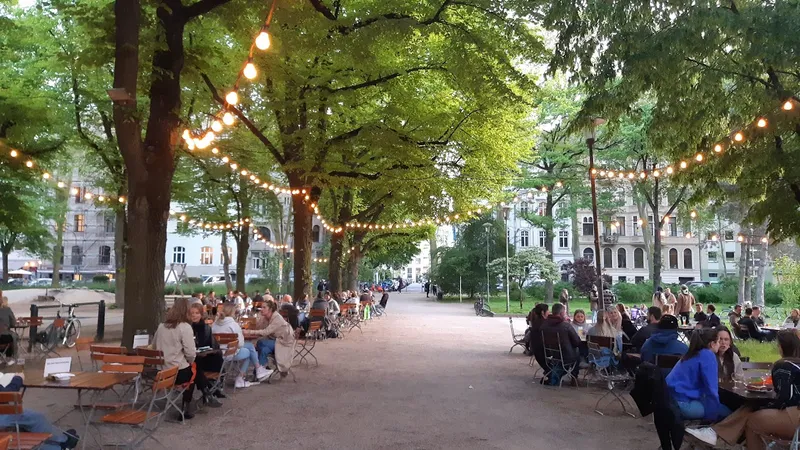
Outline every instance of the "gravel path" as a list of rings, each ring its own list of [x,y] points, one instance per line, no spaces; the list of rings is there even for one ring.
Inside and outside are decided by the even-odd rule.
[[[594,403],[602,392],[596,388],[547,388],[532,383],[532,370],[518,348],[509,356],[510,334],[507,318],[477,318],[470,304],[437,304],[418,293],[391,294],[387,316],[365,324],[363,334],[356,330],[342,339],[330,339],[316,345],[319,367],[296,367],[297,384],[285,379],[273,385],[254,386],[226,400],[223,408],[208,410],[185,425],[164,423],[155,435],[170,449],[232,449],[292,448],[359,449],[651,449],[659,447],[651,419],[624,417],[618,407],[609,407],[606,417],[593,412]],[[30,390],[26,397],[42,397],[47,392]],[[144,448],[158,448],[151,440]]]

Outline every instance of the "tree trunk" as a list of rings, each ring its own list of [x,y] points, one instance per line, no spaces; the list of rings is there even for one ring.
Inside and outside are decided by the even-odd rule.
[[[582,232],[579,221],[578,220],[577,213],[571,215],[571,225],[572,247],[573,259],[575,260],[579,259],[583,257],[580,247],[580,236]]]
[[[746,252],[743,244],[741,247],[739,265],[738,270],[739,274],[738,293],[738,303],[743,304],[747,302],[746,295],[746,291],[747,287],[746,278],[747,278],[746,271],[747,262],[746,261]]]
[[[237,238],[235,238],[237,248],[236,273],[236,290],[242,293],[246,292],[246,278],[245,280],[247,266],[247,262],[249,254],[250,236],[250,225],[247,221],[241,227]]]
[[[361,258],[360,249],[357,245],[354,250],[350,253],[350,257],[347,262],[348,284],[348,289],[358,291],[359,269],[360,262]]]
[[[652,200],[652,210],[653,218],[652,222],[653,232],[653,253],[652,276],[653,288],[654,290],[661,286],[662,282],[662,267],[663,263],[662,252],[662,239],[661,232],[663,223],[660,217],[660,213],[659,209],[660,203],[660,188],[659,179],[655,178]]]
[[[124,207],[116,210],[115,219],[115,276],[116,280],[115,299],[115,305],[120,309],[124,309],[125,303],[125,292],[126,270],[125,256],[127,251],[127,220]],[[126,193],[123,189],[120,193],[121,196]]]
[[[545,223],[545,249],[548,253],[550,255],[551,261],[554,261],[553,244],[554,239],[553,220],[553,212],[554,206],[552,193],[549,189],[547,193],[545,215],[548,219]],[[552,303],[554,295],[554,282],[549,279],[545,281],[545,303]],[[522,294],[521,292],[520,303],[520,308],[522,308]],[[520,289],[522,286],[522,282],[520,282]]]
[[[8,268],[9,260],[9,253],[10,252],[3,248],[2,253],[2,262],[3,266],[2,275],[2,281],[4,284],[8,283],[9,276],[8,271],[9,273],[9,266]]]
[[[330,290],[334,292],[338,292],[343,290],[342,283],[342,261],[344,254],[344,237],[342,233],[333,233],[331,236],[330,252],[328,273]]]
[[[723,277],[727,277],[727,264],[725,252],[724,248],[723,239],[722,221],[719,215],[717,215],[717,229],[718,243],[719,249],[718,256],[718,260],[721,260]],[[739,300],[741,301],[741,296]]]
[[[63,238],[66,221],[66,215],[68,207],[68,196],[64,193],[70,191],[70,185],[64,191],[57,191],[56,197],[60,207],[63,204],[65,207],[63,213],[60,210],[55,222],[55,227],[56,241],[54,246],[52,255],[53,259],[53,267],[51,288],[60,288],[60,275],[62,267],[63,250]],[[118,291],[122,289],[115,289]]]
[[[226,286],[226,295],[233,290],[233,285],[230,276],[230,257],[227,242],[227,231],[223,230],[221,234],[221,247],[223,266],[224,278]]]
[[[765,303],[764,293],[765,289],[765,279],[766,257],[766,253],[762,249],[760,252],[760,260],[759,264],[756,268],[755,291],[755,304],[763,307]]]
[[[653,253],[653,237],[650,233],[650,225],[647,221],[647,207],[644,201],[642,201],[641,192],[634,196],[639,218],[643,224],[640,228],[642,235],[644,246],[644,251],[647,258],[647,264],[649,279],[653,280],[653,268],[654,264]]]
[[[428,275],[428,281],[432,282],[431,277],[436,271],[438,263],[437,246],[438,246],[436,233],[434,232],[433,236],[429,240],[429,246],[430,250],[429,255],[430,267]],[[379,272],[379,279],[380,277],[380,270]]]
[[[310,296],[313,291],[311,271],[312,245],[311,236],[313,213],[302,197],[298,195],[292,195],[293,214],[294,258],[294,280],[293,297],[300,300],[307,292]],[[304,189],[302,178],[298,174],[290,173],[288,177],[292,189]],[[318,194],[311,193],[310,202],[318,201]]]

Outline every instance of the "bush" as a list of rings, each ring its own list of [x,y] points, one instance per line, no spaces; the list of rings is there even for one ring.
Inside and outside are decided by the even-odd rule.
[[[255,285],[262,285],[269,284],[269,281],[265,278],[253,278],[246,284]]]
[[[520,288],[519,283],[513,281],[510,285],[510,301],[519,303],[521,305],[523,304],[525,297],[524,292]]]
[[[777,306],[782,304],[783,298],[780,291],[777,286],[771,283],[766,283],[764,296],[765,300],[765,305]]]
[[[108,283],[109,281],[109,277],[105,275],[96,275],[92,277],[92,282],[95,283]]]
[[[202,284],[202,279],[198,277],[188,277],[186,281],[190,284]]]
[[[692,289],[692,293],[694,294],[696,301],[704,305],[711,304],[716,304],[735,303],[736,299],[732,302],[728,302],[722,301],[720,295],[723,291],[719,288],[714,286],[707,287]]]
[[[637,284],[629,283],[618,283],[611,288],[617,296],[617,301],[629,305],[638,305],[643,304],[649,307],[652,303],[652,299],[653,293],[650,285],[641,283]]]

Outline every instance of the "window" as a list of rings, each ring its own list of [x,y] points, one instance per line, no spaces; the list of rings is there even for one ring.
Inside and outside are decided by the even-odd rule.
[[[523,247],[528,247],[529,245],[529,233],[527,230],[523,230],[520,234],[520,246]]]
[[[613,268],[613,251],[609,248],[605,248],[603,251],[603,267],[606,268]]]
[[[635,282],[636,284],[643,283],[644,281],[644,277],[642,276],[636,276],[635,278]]]
[[[208,246],[203,246],[205,247],[201,247],[201,251],[200,264],[203,265],[213,265],[213,248]]]
[[[632,218],[633,236],[637,236],[640,235],[641,228],[638,222],[638,218],[637,216],[633,216]]]
[[[544,231],[539,231],[539,247],[543,247],[542,248],[546,247],[546,232]]]
[[[584,217],[583,220],[583,227],[582,231],[584,236],[593,236],[594,234],[594,225],[593,218],[591,217]]]
[[[735,257],[735,252],[731,251],[726,251],[725,253],[725,257],[726,261],[734,261]]]
[[[83,214],[76,214],[74,217],[74,231],[77,232],[84,232],[85,230],[85,218]]]
[[[718,273],[714,272],[709,272],[708,275],[709,278],[718,278]]]
[[[643,269],[644,267],[644,252],[642,248],[636,248],[634,251],[634,268],[639,269]]]
[[[523,215],[527,215],[529,211],[529,207],[528,203],[523,201],[520,205],[520,213]]]
[[[80,246],[73,246],[71,250],[71,265],[76,266],[78,266],[82,264],[82,250]]]
[[[669,250],[669,265],[670,269],[678,269],[678,251],[673,248]]]
[[[264,240],[269,241],[271,241],[271,233],[268,227],[258,227],[258,230]]]
[[[320,228],[318,225],[314,225],[312,229],[312,242],[316,242],[314,243],[320,242]]]
[[[618,279],[618,283],[627,283],[627,277],[625,276],[619,276]]]
[[[706,254],[708,255],[708,260],[710,263],[714,263],[718,262],[718,253],[715,251],[710,251]]]
[[[669,229],[669,235],[673,237],[679,236],[678,235],[677,220],[673,215],[671,218],[670,216]]]
[[[407,279],[411,279],[413,275],[413,271],[412,268],[408,268],[407,271]]]
[[[99,249],[99,259],[98,261],[99,265],[110,265],[111,261],[111,250],[110,246],[101,246]]]
[[[74,193],[75,191],[75,203],[82,203],[84,198],[85,192],[85,188],[75,188]]]
[[[263,257],[261,252],[253,251],[252,253],[251,251],[252,267],[254,269],[261,269],[263,265]]]
[[[683,268],[686,269],[691,269],[693,268],[693,264],[692,251],[691,249],[685,249],[683,253]]]
[[[623,248],[619,248],[617,252],[618,266],[618,268],[626,268],[627,266],[627,253],[625,249]]]
[[[734,239],[734,235],[733,231],[727,230],[725,231],[724,232],[724,239],[727,241],[733,241]]]
[[[115,218],[113,217],[105,217],[104,221],[105,227],[105,232],[108,233],[114,233],[115,231]]]
[[[185,263],[185,248],[181,246],[177,246],[173,248],[173,254],[172,263],[177,263],[181,264]]]
[[[539,216],[545,216],[546,214],[546,203],[544,202],[539,202],[538,206],[538,210],[537,212]]]
[[[583,257],[593,263],[594,263],[594,252],[592,248],[586,247],[583,252]]]
[[[625,236],[626,234],[626,222],[625,217],[621,216],[618,216],[617,219],[618,224],[617,229],[616,231],[619,236]]]
[[[559,248],[568,248],[569,246],[569,235],[568,231],[562,231],[559,231]]]

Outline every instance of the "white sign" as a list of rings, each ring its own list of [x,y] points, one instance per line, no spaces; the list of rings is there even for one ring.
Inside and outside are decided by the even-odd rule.
[[[133,341],[133,348],[145,347],[149,345],[149,335],[145,334],[141,335],[135,335]]]
[[[44,372],[44,378],[52,374],[61,373],[69,373],[71,369],[71,365],[72,357],[61,357],[59,358],[50,358],[46,359],[45,363]]]

